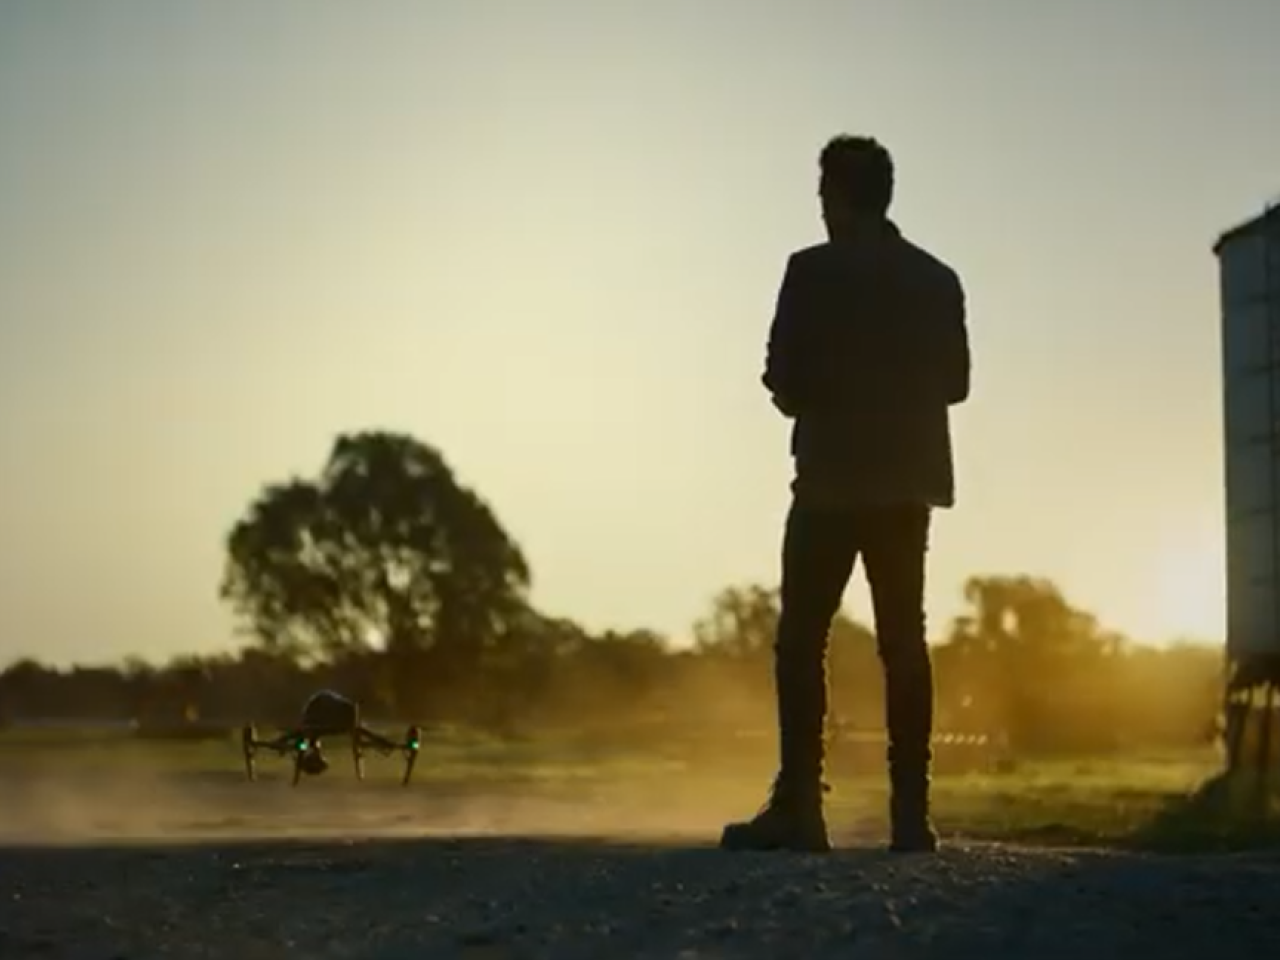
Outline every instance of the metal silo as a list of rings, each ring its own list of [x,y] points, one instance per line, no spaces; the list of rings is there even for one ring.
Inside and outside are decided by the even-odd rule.
[[[1227,654],[1229,670],[1226,729],[1230,766],[1239,766],[1246,730],[1260,729],[1259,756],[1269,757],[1274,698],[1280,679],[1280,206],[1269,207],[1259,216],[1224,233],[1213,247],[1219,263],[1224,404],[1227,584]],[[1265,696],[1260,725],[1247,722],[1255,713],[1259,691]]]

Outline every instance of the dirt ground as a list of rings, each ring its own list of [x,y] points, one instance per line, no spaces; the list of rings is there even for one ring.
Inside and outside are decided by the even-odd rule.
[[[1164,958],[1260,955],[1280,943],[1280,860],[1273,856],[1159,857],[1100,850],[1059,850],[954,840],[938,858],[893,857],[880,851],[878,828],[838,821],[839,852],[827,857],[726,854],[713,848],[723,818],[750,811],[750,792],[674,802],[656,786],[631,785],[608,796],[522,791],[518,786],[467,792],[419,785],[403,790],[387,780],[358,784],[340,774],[293,789],[277,778],[249,785],[232,773],[131,772],[129,777],[47,770],[7,775],[0,788],[0,959],[25,958],[412,958],[984,957],[1131,957],[1158,951]]]

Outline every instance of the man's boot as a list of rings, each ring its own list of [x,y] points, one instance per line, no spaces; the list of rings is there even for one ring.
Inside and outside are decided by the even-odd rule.
[[[929,760],[916,757],[906,762],[897,757],[890,766],[891,797],[890,801],[891,833],[890,851],[897,853],[934,853],[938,848],[938,837],[932,825],[929,810]]]
[[[791,783],[780,773],[770,792],[769,799],[756,816],[749,820],[728,824],[724,829],[720,844],[721,849],[740,851],[785,851],[809,853],[828,853],[832,848],[827,831],[823,809],[823,793],[826,788],[820,782],[816,787]]]
[[[823,809],[824,728],[826,709],[826,679],[824,647],[817,652],[777,645],[775,664],[780,745],[780,770],[770,792],[769,800],[754,818],[725,826],[720,847],[727,850],[780,851],[825,853],[831,850]]]
[[[930,770],[932,761],[931,740],[933,713],[932,671],[927,651],[921,643],[897,648],[886,662],[886,701],[889,742],[887,755],[890,781],[891,851],[904,853],[923,852],[932,853],[938,849],[938,839],[930,819]]]

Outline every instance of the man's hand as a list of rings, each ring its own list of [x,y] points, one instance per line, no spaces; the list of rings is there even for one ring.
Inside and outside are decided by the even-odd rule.
[[[810,324],[806,312],[806,298],[802,296],[802,275],[799,271],[797,256],[793,255],[788,260],[777,298],[773,319],[769,332],[762,383],[770,395],[774,407],[788,419],[795,419],[799,412],[798,396],[802,396],[808,389],[811,347],[806,329]]]

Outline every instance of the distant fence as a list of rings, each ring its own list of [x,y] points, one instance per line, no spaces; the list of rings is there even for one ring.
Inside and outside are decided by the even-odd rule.
[[[938,773],[958,773],[997,770],[1009,762],[1008,752],[1003,739],[983,733],[941,731],[933,735],[931,742],[934,770]],[[837,727],[833,732],[829,743],[830,765],[838,771],[863,772],[883,768],[888,740],[886,731],[843,729]]]

